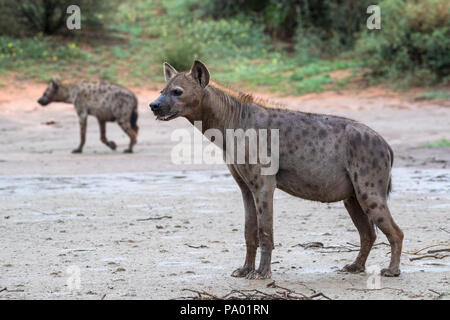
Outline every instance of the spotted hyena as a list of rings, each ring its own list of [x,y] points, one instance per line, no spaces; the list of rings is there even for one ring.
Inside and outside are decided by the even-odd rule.
[[[138,115],[137,109],[138,103],[136,96],[129,90],[118,85],[104,82],[87,82],[83,81],[74,83],[64,83],[57,79],[53,79],[38,102],[41,106],[45,106],[52,102],[62,102],[74,104],[79,119],[80,127],[80,143],[78,147],[71,152],[76,153],[81,153],[85,143],[87,120],[88,115],[92,115],[96,117],[98,121],[100,129],[100,140],[113,150],[117,149],[114,141],[107,140],[106,135],[106,122],[117,122],[129,137],[130,139],[129,147],[123,151],[130,154],[136,142],[138,131],[137,121]]]
[[[220,131],[224,140],[228,138],[225,129],[255,129],[270,132],[274,129],[279,129],[279,170],[274,174],[262,175],[262,163],[228,164],[229,169],[241,190],[245,209],[245,236],[247,251],[244,265],[233,272],[232,276],[253,279],[263,279],[271,277],[271,256],[274,245],[273,234],[273,197],[276,187],[294,196],[314,201],[327,202],[343,201],[346,209],[359,232],[361,245],[359,254],[354,262],[345,266],[343,270],[347,272],[363,272],[367,258],[376,238],[375,225],[385,234],[391,246],[391,258],[389,266],[381,271],[383,276],[398,276],[403,237],[403,232],[394,221],[389,210],[387,200],[391,185],[391,171],[393,163],[393,151],[386,141],[376,132],[365,125],[350,119],[329,115],[292,111],[276,107],[272,104],[254,98],[250,95],[231,90],[211,81],[209,72],[203,63],[196,61],[189,72],[178,72],[168,64],[164,65],[166,84],[159,98],[149,105],[159,120],[168,121],[182,116],[193,124],[201,120],[203,133],[212,128]],[[259,268],[255,270],[255,259],[258,246],[261,252]],[[218,145],[224,148],[229,143]],[[246,154],[251,149],[247,144]]]

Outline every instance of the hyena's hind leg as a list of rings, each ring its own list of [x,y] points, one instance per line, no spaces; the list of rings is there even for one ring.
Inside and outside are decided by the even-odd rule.
[[[354,196],[353,196],[348,199],[344,200],[344,204],[349,214],[359,233],[360,237],[360,250],[358,255],[355,261],[351,264],[346,265],[341,271],[355,273],[363,272],[365,269],[365,265],[367,258],[376,239],[374,227]]]
[[[128,121],[124,121],[126,122],[121,121],[120,123],[119,121],[119,125],[128,136],[129,136],[130,140],[129,147],[123,151],[125,152],[123,153],[132,153],[133,151],[133,147],[136,143],[137,137],[137,132],[131,128],[130,122]]]
[[[397,276],[401,273],[399,267],[403,238],[404,236],[402,231],[394,221],[387,204],[387,191],[390,178],[390,175],[387,171],[384,176],[381,174],[377,176],[378,182],[376,183],[371,181],[376,180],[374,176],[367,175],[363,177],[358,177],[356,174],[352,180],[355,189],[358,202],[362,209],[367,215],[369,220],[375,224],[386,236],[391,246],[391,258],[389,267],[381,270],[381,274],[384,276],[391,277]]]
[[[102,142],[103,143],[113,150],[116,150],[116,146],[117,147],[114,141],[108,141],[106,137],[106,123],[105,121],[98,118],[97,117],[98,121],[100,130],[100,139]]]
[[[400,269],[399,269],[402,246],[404,235],[402,231],[395,222],[392,217],[389,209],[387,205],[386,196],[376,195],[370,195],[367,199],[362,201],[361,206],[366,209],[370,218],[382,232],[386,235],[391,247],[391,258],[389,267],[381,270],[381,275],[389,277],[400,276]]]

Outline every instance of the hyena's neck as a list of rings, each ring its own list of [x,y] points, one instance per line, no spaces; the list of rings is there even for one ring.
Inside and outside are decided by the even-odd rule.
[[[73,83],[71,84],[63,84],[59,86],[57,96],[55,100],[56,101],[64,102],[73,104],[74,103],[78,93],[78,89],[79,89],[78,83]]]
[[[258,112],[264,112],[264,108],[258,106],[254,104],[248,103],[240,98],[230,94],[214,85],[209,85],[206,89],[204,97],[201,103],[201,114],[199,118],[202,122],[202,129],[203,133],[209,129],[218,129],[224,137],[227,129],[249,128],[254,126],[255,124],[254,118]]]

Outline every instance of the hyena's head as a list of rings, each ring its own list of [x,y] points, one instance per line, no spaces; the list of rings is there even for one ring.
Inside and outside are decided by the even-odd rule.
[[[59,94],[61,83],[59,79],[52,79],[49,85],[45,91],[41,98],[38,99],[38,103],[42,105],[43,106],[45,106],[54,101],[57,101]]]
[[[191,119],[195,119],[200,115],[201,101],[203,97],[205,87],[208,85],[210,77],[209,71],[203,63],[199,61],[195,61],[190,71],[184,72],[177,72],[169,63],[164,63],[164,72],[166,84],[159,97],[154,101],[150,103],[150,108],[157,117],[158,120],[168,121],[181,116]]]

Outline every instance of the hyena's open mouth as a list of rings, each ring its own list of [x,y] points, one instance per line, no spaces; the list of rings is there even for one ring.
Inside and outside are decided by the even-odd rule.
[[[178,115],[178,111],[175,111],[168,114],[164,115],[157,115],[156,120],[166,121],[170,120],[174,118]]]

